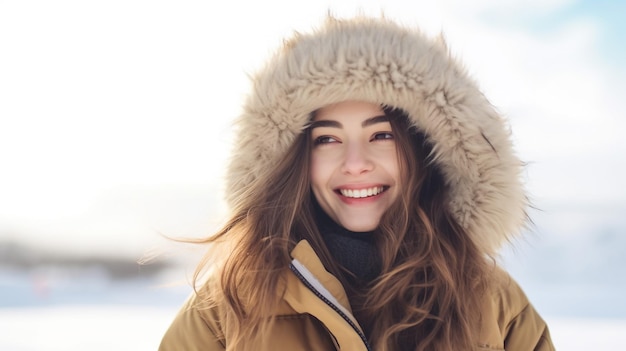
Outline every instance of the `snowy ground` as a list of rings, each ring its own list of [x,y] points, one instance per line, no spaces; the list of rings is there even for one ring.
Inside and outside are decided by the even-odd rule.
[[[183,282],[169,286],[163,285],[174,282],[171,275],[159,278],[120,280],[111,279],[98,270],[71,272],[61,271],[30,273],[0,270],[0,351],[41,351],[156,350],[163,335],[178,309],[192,290]],[[617,289],[608,289],[586,286],[553,285],[550,289],[543,285],[524,284],[526,291],[550,326],[552,337],[558,350],[623,350],[626,343],[626,318],[622,301],[623,286]],[[182,273],[178,272],[172,276],[180,277]]]
[[[165,307],[159,308],[116,305],[108,306],[69,306],[8,308],[0,309],[0,351],[59,351],[140,350],[157,350],[160,339],[176,312],[176,307]],[[621,350],[626,344],[626,320],[574,319],[547,318],[557,350]]]
[[[177,310],[176,306],[159,307],[114,305],[88,306],[66,306],[4,308],[0,310],[0,351],[78,351],[88,350],[92,351],[107,350],[123,351],[156,350],[161,338]],[[626,320],[553,318],[547,317],[554,342],[558,350],[576,351],[581,350],[622,350],[626,342]]]
[[[157,350],[160,339],[174,315],[176,309],[114,305],[108,306],[65,306],[43,307],[9,308],[0,309],[0,350],[7,351],[64,351],[135,350]]]

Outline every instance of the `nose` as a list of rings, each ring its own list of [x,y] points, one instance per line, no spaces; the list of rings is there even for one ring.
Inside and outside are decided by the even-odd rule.
[[[344,160],[342,167],[342,172],[346,174],[357,175],[368,172],[373,170],[374,164],[370,158],[367,151],[366,147],[358,144],[352,144],[347,147]]]

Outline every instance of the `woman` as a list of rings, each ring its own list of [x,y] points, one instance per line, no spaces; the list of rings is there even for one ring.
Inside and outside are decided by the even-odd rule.
[[[214,245],[197,270],[196,283],[204,272],[206,277],[177,316],[162,341],[160,350],[553,350],[547,327],[514,281],[493,262],[498,249],[525,225],[527,201],[520,179],[523,164],[514,156],[506,124],[448,52],[442,41],[430,41],[415,30],[405,28],[383,19],[358,18],[347,20],[330,19],[313,34],[296,34],[253,79],[254,88],[245,104],[228,173],[226,192],[232,215],[219,232],[203,241]]]

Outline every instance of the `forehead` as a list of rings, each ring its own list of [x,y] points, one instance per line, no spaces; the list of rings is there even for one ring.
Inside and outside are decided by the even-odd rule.
[[[370,118],[374,116],[380,116],[385,114],[381,106],[377,104],[360,101],[344,101],[323,107],[317,110],[314,115],[313,121],[326,120],[357,120]]]

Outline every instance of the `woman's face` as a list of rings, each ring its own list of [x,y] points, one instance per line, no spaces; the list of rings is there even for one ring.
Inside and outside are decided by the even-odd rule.
[[[396,149],[396,142],[388,119],[380,106],[365,102],[347,101],[324,107],[317,111],[311,126],[312,149],[311,154],[311,173],[312,191],[321,207],[335,222],[352,231],[361,232],[374,230],[378,225],[383,214],[400,195],[400,174]]]

